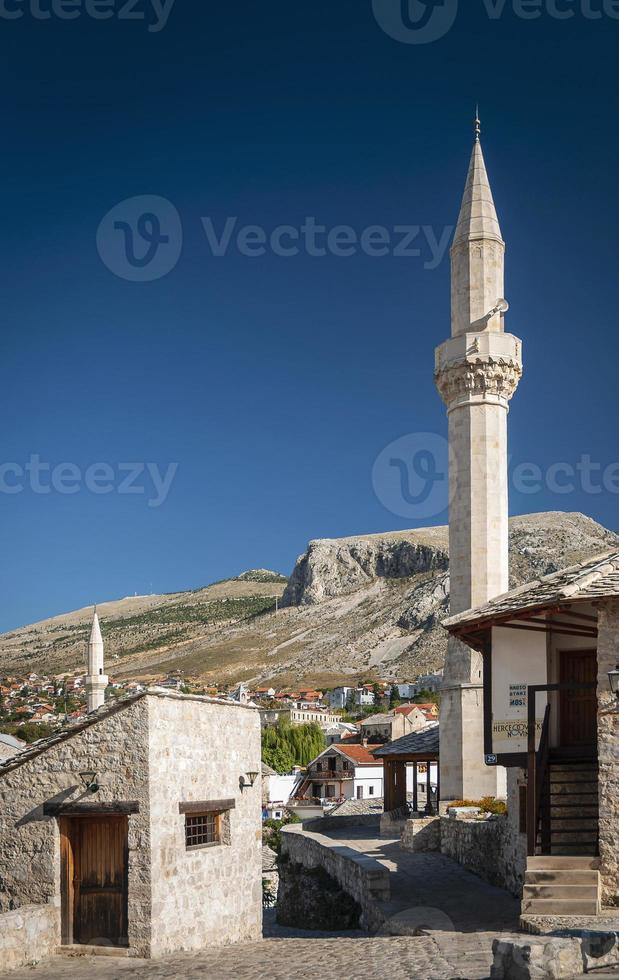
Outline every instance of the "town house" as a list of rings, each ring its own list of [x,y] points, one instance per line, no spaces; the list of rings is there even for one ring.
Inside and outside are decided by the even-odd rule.
[[[308,765],[305,777],[295,792],[295,799],[305,799],[309,798],[336,801],[350,798],[363,799],[374,797],[381,798],[383,794],[383,761],[375,759],[372,752],[378,745],[336,743],[328,747]]]

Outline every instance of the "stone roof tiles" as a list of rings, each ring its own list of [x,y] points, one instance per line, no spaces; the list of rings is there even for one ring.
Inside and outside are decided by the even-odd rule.
[[[443,626],[450,632],[457,633],[465,631],[468,627],[477,626],[502,618],[512,618],[518,614],[569,602],[619,597],[619,552],[615,549],[541,578],[501,595],[478,607],[443,620]]]
[[[374,755],[379,758],[403,755],[438,755],[439,749],[439,722],[430,723],[419,731],[404,736],[375,750]]]

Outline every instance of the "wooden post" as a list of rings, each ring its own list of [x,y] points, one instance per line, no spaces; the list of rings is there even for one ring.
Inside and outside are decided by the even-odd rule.
[[[527,804],[527,834],[528,856],[535,856],[537,847],[537,810],[536,777],[536,719],[535,715],[536,705],[536,686],[529,686],[527,699],[528,719],[527,739],[528,761]]]
[[[394,764],[396,775],[396,785],[394,805],[394,809],[395,809],[405,806],[407,801],[406,784],[406,762],[402,761],[399,761]]]
[[[415,761],[413,764],[414,779],[413,796],[413,811],[416,812],[418,811],[418,763]]]
[[[392,808],[392,799],[393,795],[392,788],[392,764],[390,760],[386,759],[384,761],[384,806],[385,812],[389,812]]]
[[[432,816],[434,813],[431,796],[431,769],[430,760],[426,764],[427,767],[426,772],[426,805],[425,812],[427,816]]]

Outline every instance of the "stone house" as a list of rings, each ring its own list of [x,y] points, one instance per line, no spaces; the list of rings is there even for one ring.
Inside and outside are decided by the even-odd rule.
[[[144,957],[157,956],[177,950],[258,939],[261,934],[261,836],[260,723],[258,711],[238,704],[152,689],[107,703],[79,723],[33,745],[0,765],[0,914],[0,950],[17,910],[22,924],[37,916],[47,924],[46,949],[73,944],[127,947]],[[26,951],[30,959],[39,957],[35,949]]]
[[[411,733],[424,727],[427,722],[426,716],[421,710],[411,706],[411,710],[406,712],[393,711],[369,716],[361,721],[359,727],[361,738],[374,743],[389,742]]]
[[[611,551],[526,585],[445,621],[450,634],[480,653],[483,659],[484,744],[486,765],[507,767],[509,839],[503,857],[513,865],[505,873],[524,882],[522,913],[596,915],[602,906],[619,905],[619,706],[613,688],[619,681],[616,669],[619,658],[619,551]]]

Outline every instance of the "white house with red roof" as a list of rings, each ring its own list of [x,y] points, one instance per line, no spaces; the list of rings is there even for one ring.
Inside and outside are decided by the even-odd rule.
[[[330,745],[308,765],[305,777],[296,790],[295,795],[296,800],[324,800],[336,802],[346,799],[356,799],[379,798],[383,797],[383,762],[375,759],[371,752],[379,745],[350,744],[342,742]]]

